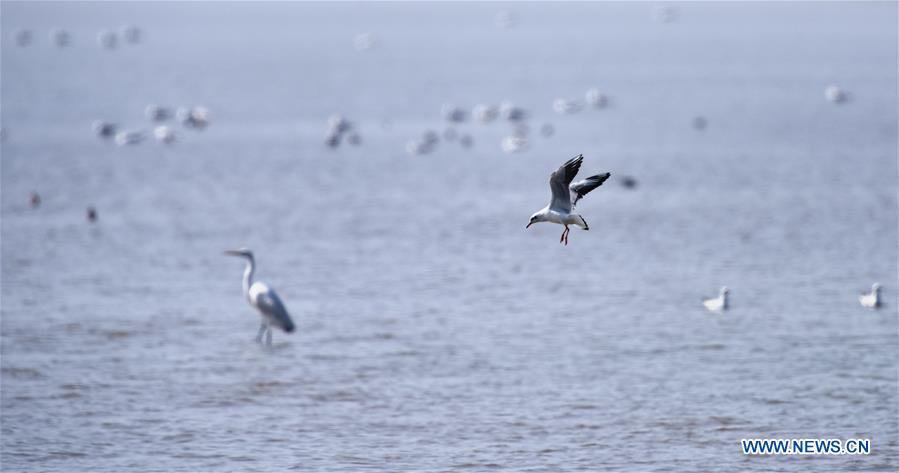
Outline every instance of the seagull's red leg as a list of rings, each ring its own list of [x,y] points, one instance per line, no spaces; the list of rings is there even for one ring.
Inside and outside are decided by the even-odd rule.
[[[570,228],[566,227],[565,234],[565,244],[567,247],[569,234],[570,232]]]
[[[565,235],[565,231],[564,229],[560,237],[560,244],[563,243]],[[567,231],[567,228],[566,229]]]

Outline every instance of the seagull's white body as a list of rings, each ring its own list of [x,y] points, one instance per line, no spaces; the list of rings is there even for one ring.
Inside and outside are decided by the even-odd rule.
[[[565,227],[559,242],[567,245],[568,241],[569,225],[577,226],[585,230],[589,230],[589,226],[583,217],[574,211],[576,203],[588,193],[598,187],[610,177],[610,173],[591,176],[578,182],[572,182],[579,169],[583,159],[583,155],[578,155],[568,161],[551,174],[549,183],[551,188],[552,196],[550,203],[542,209],[531,216],[530,221],[526,228],[537,222],[547,222],[560,224]]]
[[[729,291],[727,287],[722,287],[719,292],[718,296],[714,298],[704,300],[703,304],[707,310],[715,312],[720,312],[728,309],[728,297]]]
[[[543,221],[565,225],[575,225],[585,230],[589,230],[589,227],[584,219],[581,215],[574,213],[566,213],[553,210],[548,206],[546,206],[534,215],[542,215]]]
[[[862,306],[866,308],[872,309],[876,309],[881,306],[880,293],[880,286],[878,283],[874,283],[870,293],[864,293],[859,296],[859,301]]]
[[[248,261],[243,276],[243,290],[249,304],[259,312],[263,320],[256,338],[256,342],[261,342],[264,334],[267,334],[266,342],[269,347],[272,343],[272,326],[277,327],[288,333],[292,332],[295,327],[293,322],[276,292],[263,282],[254,282],[253,278],[255,271],[255,262],[252,252],[247,249],[225,251],[227,255],[244,257]]]

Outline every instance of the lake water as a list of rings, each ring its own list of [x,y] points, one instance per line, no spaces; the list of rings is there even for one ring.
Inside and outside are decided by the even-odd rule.
[[[4,471],[749,471],[897,471],[897,422],[897,7],[895,3],[682,3],[669,23],[653,20],[654,4],[482,4],[2,3],[2,465]],[[410,156],[404,146],[427,130],[444,131],[441,104],[497,103],[508,99],[530,110],[529,151],[505,155],[499,141],[513,130],[507,123],[457,125],[475,141],[471,149],[442,141],[431,154]],[[558,245],[561,226],[543,224],[524,230],[530,215],[548,202],[547,174],[577,153],[585,154],[582,175],[611,171],[612,178],[578,205],[591,231],[571,230],[569,246]],[[203,132],[176,127],[178,142],[118,147],[93,135],[90,123],[98,118],[149,131],[143,109],[148,103],[209,107],[212,121]],[[293,335],[276,332],[271,350],[253,343],[259,319],[240,294],[242,263],[221,251],[245,245],[255,250],[259,278],[276,288],[299,326]],[[869,456],[743,456],[740,438],[871,438]],[[329,149],[323,143],[327,116],[340,112],[356,124],[363,145]],[[608,108],[558,116],[550,107],[555,97],[581,99],[591,86],[610,94]],[[97,31],[131,23],[143,29],[142,42],[107,51],[97,45]],[[732,311],[710,315],[699,302],[725,284],[731,289]],[[876,281],[883,283],[886,306],[877,312],[860,308],[856,296]],[[53,26],[71,31],[71,46],[56,49],[47,38]],[[849,101],[835,105],[823,97],[830,83],[849,91]],[[33,44],[19,48],[13,39],[16,28],[32,28]],[[355,51],[354,37],[371,32],[377,43],[368,51]],[[512,28],[494,25],[499,11],[512,11]],[[96,206],[99,221],[87,223],[86,207]],[[556,129],[550,138],[536,132],[546,122]],[[620,185],[627,174],[639,182],[633,190]],[[703,131],[690,125],[697,115],[708,120]],[[39,192],[43,204],[30,208],[30,192]]]

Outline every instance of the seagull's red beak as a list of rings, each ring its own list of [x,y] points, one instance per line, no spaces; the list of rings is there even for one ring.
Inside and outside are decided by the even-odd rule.
[[[529,222],[529,223],[526,227],[526,229],[530,227],[534,222]]]

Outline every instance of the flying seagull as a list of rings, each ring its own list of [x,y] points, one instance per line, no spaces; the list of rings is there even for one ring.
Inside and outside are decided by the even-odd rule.
[[[859,301],[862,306],[866,308],[872,309],[876,309],[881,306],[880,293],[881,288],[879,283],[873,283],[870,293],[862,293],[859,297]]]
[[[728,309],[728,300],[729,290],[726,286],[720,288],[719,295],[714,298],[704,300],[703,304],[707,310],[711,311],[716,312],[724,311]]]
[[[598,174],[577,182],[571,183],[580,168],[584,156],[580,154],[568,161],[551,174],[549,182],[552,194],[550,204],[532,215],[526,229],[537,222],[550,222],[564,225],[565,228],[560,239],[560,243],[568,244],[569,225],[575,225],[589,231],[589,226],[582,216],[574,212],[576,203],[588,193],[601,185],[610,177],[611,173]]]
[[[247,263],[243,278],[243,291],[250,305],[258,310],[263,320],[256,338],[257,343],[261,343],[263,335],[267,333],[266,344],[272,346],[272,326],[278,327],[288,333],[293,332],[295,327],[293,322],[280,299],[273,289],[262,282],[252,282],[255,270],[255,262],[253,254],[249,249],[241,248],[241,249],[225,251],[225,254],[245,258]]]

